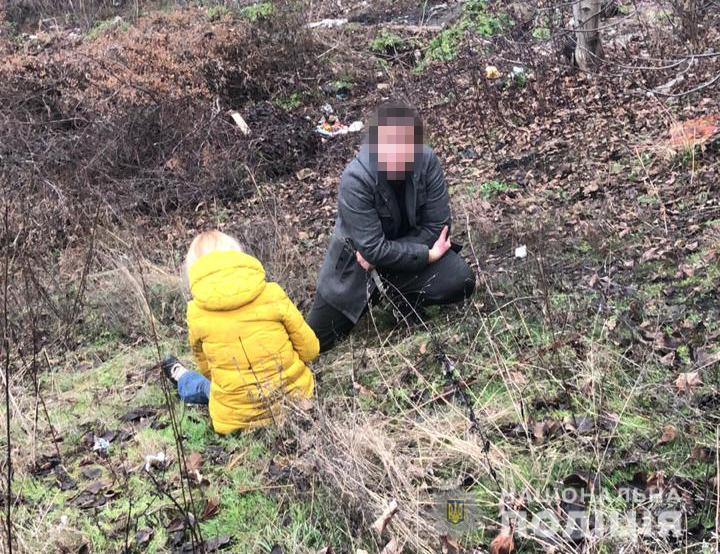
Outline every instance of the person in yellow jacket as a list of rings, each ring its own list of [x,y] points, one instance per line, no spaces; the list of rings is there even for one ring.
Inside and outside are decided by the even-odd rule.
[[[278,284],[266,281],[264,268],[258,260],[246,253],[236,239],[218,231],[208,231],[199,235],[192,241],[186,259],[186,269],[192,298],[187,307],[189,338],[199,372],[189,370],[173,356],[167,356],[162,365],[165,374],[177,384],[179,396],[186,402],[208,404],[213,427],[220,434],[266,425],[275,421],[285,398],[310,399],[314,391],[314,378],[307,364],[319,355],[319,341],[299,311]]]

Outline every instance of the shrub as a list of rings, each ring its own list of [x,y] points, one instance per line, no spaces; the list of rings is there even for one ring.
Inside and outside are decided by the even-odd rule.
[[[224,5],[211,6],[207,11],[207,15],[210,21],[218,21],[227,17],[230,17],[232,14],[231,10]]]
[[[369,46],[372,51],[378,54],[388,54],[398,50],[406,43],[403,38],[393,33],[383,29],[380,34],[371,40]]]
[[[274,5],[270,2],[260,2],[260,3],[245,7],[240,11],[240,15],[252,22],[256,22],[260,20],[270,18],[274,13]]]

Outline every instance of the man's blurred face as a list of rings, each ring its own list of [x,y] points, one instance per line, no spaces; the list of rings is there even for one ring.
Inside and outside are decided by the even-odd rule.
[[[378,125],[377,143],[378,169],[388,174],[388,179],[400,179],[413,170],[416,150],[413,122],[409,120],[408,124]]]

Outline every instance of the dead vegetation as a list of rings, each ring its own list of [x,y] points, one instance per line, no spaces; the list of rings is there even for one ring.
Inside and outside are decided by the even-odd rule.
[[[90,2],[61,22],[66,5],[16,1],[3,16],[18,25],[0,39],[0,152],[3,198],[1,235],[7,346],[14,478],[11,500],[17,551],[192,551],[202,539],[210,551],[224,546],[255,552],[540,552],[712,551],[717,543],[718,278],[718,118],[720,103],[713,81],[718,73],[716,7],[713,3],[620,3],[601,23],[605,60],[595,75],[576,71],[567,52],[569,6],[542,3],[507,7],[479,2],[375,3],[364,5],[274,3],[273,15],[248,18],[240,5],[212,12],[205,5],[137,15],[128,4],[115,24],[110,3]],[[283,429],[221,440],[208,432],[204,411],[178,407],[177,424],[188,454],[177,453],[172,419],[155,364],[163,349],[179,350],[184,330],[184,289],[179,277],[184,250],[197,229],[219,227],[241,237],[302,307],[307,305],[333,218],[337,179],[360,137],[321,140],[313,129],[327,101],[344,121],[363,118],[368,108],[389,95],[405,97],[420,106],[442,160],[454,200],[457,233],[482,285],[474,301],[460,310],[438,310],[423,329],[398,328],[377,308],[350,341],[315,365],[320,393],[315,411],[292,419]],[[557,494],[562,488],[585,492],[581,507],[598,517],[679,510],[684,517],[680,536],[664,536],[655,528],[629,536],[553,531],[542,537],[523,528],[523,517],[550,511],[564,524],[574,506]],[[472,526],[448,530],[443,512],[448,498],[465,499]],[[195,537],[181,491],[192,487],[202,537]],[[336,28],[305,29],[305,22],[344,16],[351,22]],[[237,109],[252,131],[246,136],[227,112]],[[94,449],[96,437],[109,442],[108,455]],[[486,78],[486,66],[496,66],[500,79]]]

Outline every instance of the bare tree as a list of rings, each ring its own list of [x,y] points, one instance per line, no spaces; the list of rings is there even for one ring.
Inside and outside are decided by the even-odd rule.
[[[602,57],[602,46],[600,38],[599,29],[602,7],[602,0],[579,0],[573,3],[573,21],[576,37],[575,59],[577,64],[582,70],[587,71],[591,70]]]

